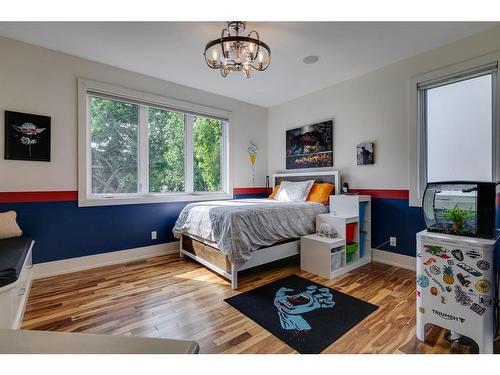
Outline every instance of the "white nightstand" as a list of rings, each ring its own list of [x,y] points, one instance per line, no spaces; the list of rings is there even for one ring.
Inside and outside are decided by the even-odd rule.
[[[301,269],[308,272],[316,274],[325,278],[330,279],[336,276],[337,271],[342,269],[346,265],[345,242],[342,238],[325,238],[314,234],[301,237],[301,256],[300,254]]]

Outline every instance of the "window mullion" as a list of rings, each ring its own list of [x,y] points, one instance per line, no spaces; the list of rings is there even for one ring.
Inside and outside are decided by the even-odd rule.
[[[420,162],[419,188],[419,192],[420,196],[422,196],[428,181],[428,144],[427,121],[427,90],[423,89],[418,92],[419,110],[417,115],[420,126],[419,129],[420,147],[419,164]]]
[[[185,156],[185,174],[184,172],[185,180],[185,193],[192,193],[194,189],[194,179],[193,166],[194,168],[193,156],[194,152],[193,147],[193,116],[186,114],[184,116],[185,138],[185,148],[184,152]]]
[[[87,199],[93,192],[92,187],[92,149],[91,145],[92,141],[91,125],[91,112],[90,108],[91,104],[91,99],[89,95],[86,95],[86,123],[85,121],[86,143],[85,162],[87,166],[87,174],[85,183],[86,183],[86,195]]]
[[[148,153],[149,145],[148,113],[148,107],[143,105],[139,106],[139,122],[138,141],[139,145],[138,156],[138,177],[139,175],[138,183],[139,181],[138,192],[141,194],[145,194],[149,193],[149,157]]]
[[[498,74],[496,70],[492,74],[492,139],[492,181],[496,181],[499,179],[500,175],[498,172],[500,166],[499,161],[498,146],[500,146],[499,120],[498,109],[498,83]]]
[[[227,173],[228,169],[228,149],[227,151],[228,143],[227,141],[228,137],[228,123],[225,121],[221,122],[222,126],[221,155],[221,186],[220,190],[226,193],[228,192],[228,177]]]

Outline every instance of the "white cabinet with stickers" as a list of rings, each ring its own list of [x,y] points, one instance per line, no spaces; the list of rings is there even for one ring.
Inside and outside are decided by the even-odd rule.
[[[496,293],[494,272],[496,244],[494,240],[466,237],[429,232],[425,230],[417,234],[417,326],[416,330],[417,338],[421,341],[425,341],[425,324],[432,324],[436,325],[472,339],[477,343],[480,353],[493,353],[493,346],[495,327],[494,297]]]

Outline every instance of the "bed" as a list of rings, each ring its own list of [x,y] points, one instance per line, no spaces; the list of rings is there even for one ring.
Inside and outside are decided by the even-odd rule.
[[[230,280],[233,290],[238,288],[238,272],[250,268],[299,254],[300,237],[315,232],[315,216],[328,211],[328,207],[320,203],[312,202],[280,202],[268,199],[244,199],[240,200],[231,200],[193,203],[186,206],[179,216],[174,227],[174,235],[180,239],[180,255],[189,257]],[[313,179],[319,183],[335,183],[335,194],[339,194],[340,183],[338,170],[326,172],[273,174],[273,187],[284,181],[304,181]]]

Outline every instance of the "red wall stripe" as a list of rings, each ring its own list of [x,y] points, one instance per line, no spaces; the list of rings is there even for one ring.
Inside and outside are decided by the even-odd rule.
[[[0,203],[9,203],[32,202],[46,202],[69,201],[78,201],[78,191],[44,191],[42,192],[0,192]]]
[[[401,190],[379,189],[351,189],[352,192],[365,195],[369,195],[373,198],[398,199],[409,200],[409,190]],[[251,187],[247,188],[233,188],[233,194],[251,194],[270,193],[272,189],[268,189],[264,187]]]
[[[70,201],[78,201],[78,191],[43,191],[41,192],[0,192],[0,203],[11,203],[34,202],[47,202]],[[403,190],[371,189],[351,189],[351,191],[360,194],[369,195],[373,198],[394,199],[398,199],[409,200],[409,190]],[[270,189],[263,187],[249,187],[245,188],[233,188],[233,194],[237,195],[248,194],[257,194],[270,193]]]
[[[255,194],[270,193],[272,190],[265,187],[248,187],[246,188],[233,188],[233,194]]]
[[[364,195],[369,195],[373,198],[393,199],[397,199],[408,200],[409,198],[409,190],[400,190],[378,189],[351,189],[352,192],[357,193]]]

